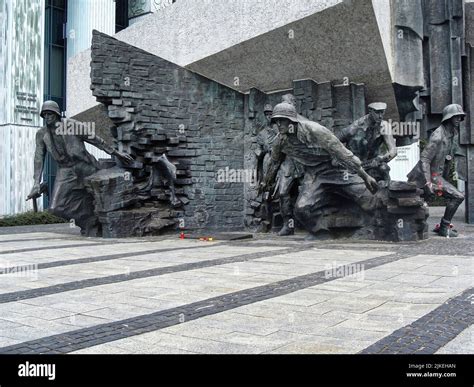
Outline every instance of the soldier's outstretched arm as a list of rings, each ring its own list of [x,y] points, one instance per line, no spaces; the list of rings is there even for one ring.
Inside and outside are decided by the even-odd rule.
[[[93,136],[81,136],[81,137],[84,141],[89,143],[93,145],[102,150],[110,155],[116,156],[122,161],[126,163],[132,162],[133,158],[129,155],[125,153],[117,151],[106,143],[100,136],[95,135]]]
[[[114,155],[115,149],[110,146],[99,136],[98,135],[88,136],[82,135],[84,136],[80,136],[82,140],[100,149],[110,155]]]
[[[313,126],[313,136],[315,136],[310,142],[317,143],[346,167],[356,173],[361,167],[361,161],[350,150],[346,148],[338,138],[328,129],[318,124]]]
[[[314,126],[314,133],[322,147],[332,155],[340,162],[350,170],[358,174],[364,181],[368,189],[373,193],[377,192],[378,188],[377,182],[362,168],[362,164],[359,158],[356,156],[342,144],[336,136],[328,129],[320,125]]]

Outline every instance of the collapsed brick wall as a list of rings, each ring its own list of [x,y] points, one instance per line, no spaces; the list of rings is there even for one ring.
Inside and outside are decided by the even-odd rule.
[[[268,94],[256,89],[252,89],[246,99],[245,161],[245,168],[249,169],[256,168],[257,162],[255,151],[257,144],[257,134],[264,125],[265,120],[264,113],[264,105],[270,103],[273,107],[282,101],[283,95],[290,93],[294,95],[296,100],[296,107],[299,114],[326,127],[335,132],[350,125],[354,121],[366,114],[365,85],[351,83],[347,85],[338,85],[331,82],[317,83],[311,80],[294,81],[293,89]],[[261,221],[260,210],[262,199],[258,197],[256,187],[249,185],[245,185],[245,224],[251,228],[258,228]]]
[[[242,184],[216,181],[218,170],[227,168],[239,170],[243,168],[244,142],[244,95],[227,87],[146,52],[98,32],[93,32],[91,74],[93,95],[108,108],[108,114],[116,126],[113,134],[117,148],[131,154],[136,160],[135,166],[142,166],[134,169],[133,176],[138,182],[150,174],[152,164],[164,153],[177,168],[178,180],[176,186],[177,196],[185,205],[172,213],[176,220],[185,219],[178,225],[188,229],[203,228],[225,230],[242,229],[244,205]],[[163,185],[152,192],[155,200],[167,202],[168,190]]]

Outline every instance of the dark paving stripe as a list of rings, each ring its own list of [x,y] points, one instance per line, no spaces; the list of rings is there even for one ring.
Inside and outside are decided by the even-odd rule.
[[[349,246],[341,244],[328,244],[326,243],[322,244],[315,242],[302,242],[294,242],[293,245],[297,246],[301,243],[312,243],[313,247],[318,249],[327,250],[335,250],[333,249],[342,250],[365,251],[381,251],[388,252],[392,251],[395,252],[402,251],[401,246],[395,246],[390,244],[379,246],[372,246],[368,243],[364,245],[361,244],[360,246],[352,245]],[[261,243],[257,242],[251,242],[246,244],[246,246],[274,247],[289,247],[289,243],[280,243],[276,241],[272,243],[268,242]]]
[[[253,253],[218,259],[208,260],[151,269],[122,274],[76,281],[34,289],[0,294],[0,304],[31,299],[54,294],[97,286],[110,284],[145,278],[160,276],[167,274],[216,266],[232,263],[239,263],[278,255],[287,254],[310,249],[310,247],[306,245],[289,249],[276,250],[257,253]]]
[[[179,324],[183,321],[190,321],[258,302],[278,297],[341,278],[341,277],[326,278],[326,271],[321,271],[269,284],[227,294],[174,308],[110,323],[108,323],[29,341],[14,345],[0,348],[0,354],[21,354],[44,353],[51,354],[68,353],[109,342],[162,329]],[[351,265],[357,264],[364,265],[364,269],[367,270],[410,257],[413,255],[401,254],[392,254],[383,257],[379,257],[351,263]],[[341,272],[346,272],[341,265]],[[272,253],[276,255],[280,253]]]
[[[80,236],[80,232],[79,228],[70,228],[68,223],[61,223],[59,224],[40,225],[20,226],[4,227],[0,227],[0,235],[12,235],[34,233],[40,232],[57,233],[63,235],[71,235]]]
[[[72,242],[87,241],[89,240],[91,243],[102,244],[106,245],[116,243],[141,243],[154,242],[151,240],[137,240],[138,238],[129,241],[125,238],[118,241],[116,240],[112,242],[110,239],[94,238],[88,238],[79,236],[65,235],[59,235],[55,236],[36,238],[14,239],[6,240],[0,240],[0,245],[3,243],[24,242],[47,241],[68,241]]]
[[[76,244],[56,246],[48,246],[31,248],[17,249],[2,251],[0,251],[0,254],[8,254],[28,252],[34,252],[44,250],[51,250],[62,249],[82,247],[98,246],[107,245],[117,244],[117,242],[110,242],[106,243],[96,242],[94,243]]]
[[[199,248],[205,248],[216,247],[225,243],[221,243],[219,244],[212,244],[200,246],[154,249],[124,253],[120,253],[109,255],[103,255],[92,257],[73,259],[70,260],[54,261],[37,264],[33,269],[38,270],[52,268],[56,267],[73,265],[106,261],[139,256],[157,253],[175,251],[187,250]],[[25,265],[0,268],[0,275],[29,270],[31,270],[34,264],[27,264]],[[132,243],[143,243],[141,242],[129,242]],[[151,243],[150,241],[145,243]]]
[[[327,249],[350,250],[363,251],[367,250],[374,251],[396,251],[402,253],[415,253],[418,255],[450,255],[473,256],[472,251],[474,251],[474,239],[464,238],[442,238],[432,233],[429,240],[414,242],[395,243],[380,241],[360,241],[347,239],[341,240],[312,242],[316,248]],[[267,239],[254,240],[251,245],[269,245],[278,246],[290,243],[294,244],[300,241],[303,242],[303,238],[287,238],[289,237],[271,239],[271,237]],[[349,243],[351,246],[343,245]]]
[[[474,300],[474,288],[470,288],[458,296],[452,298],[434,310],[412,323],[396,331],[360,352],[362,354],[433,354],[455,338],[463,331],[474,323],[474,312],[472,304]]]
[[[42,238],[16,239],[4,240],[0,240],[0,245],[3,243],[24,242],[45,241],[48,240],[71,240],[65,236],[66,237],[61,237],[57,236],[59,237],[48,237]]]
[[[123,244],[137,244],[152,243],[161,242],[154,240],[132,241],[128,241],[124,240],[123,242],[112,241],[106,240],[98,240],[92,243],[82,244],[76,244],[56,246],[30,248],[20,249],[16,249],[5,251],[0,251],[0,254],[7,254],[37,251],[44,250],[48,250],[63,249],[80,247],[101,246]],[[56,238],[59,239],[67,239],[65,238]]]

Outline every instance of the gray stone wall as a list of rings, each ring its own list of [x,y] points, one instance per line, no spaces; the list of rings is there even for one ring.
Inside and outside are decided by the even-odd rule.
[[[137,167],[134,173],[135,180],[145,179],[150,172],[150,164],[164,153],[177,168],[177,195],[185,204],[182,210],[175,211],[174,216],[185,230],[200,228],[226,230],[243,229],[243,185],[237,183],[217,182],[218,169],[243,169],[244,95],[172,63],[98,32],[94,32],[92,48],[92,91],[97,100],[108,107],[108,114],[116,126],[113,135],[118,149],[126,151],[135,157]],[[166,188],[153,192],[157,199],[166,200]]]

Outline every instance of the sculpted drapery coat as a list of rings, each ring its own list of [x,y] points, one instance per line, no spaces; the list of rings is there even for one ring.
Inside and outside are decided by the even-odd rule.
[[[58,216],[75,222],[83,231],[95,226],[97,219],[93,211],[93,199],[84,186],[84,179],[100,169],[98,161],[85,149],[85,141],[110,154],[114,153],[114,149],[107,145],[105,141],[97,136],[90,136],[78,134],[56,134],[54,128],[43,127],[36,133],[36,147],[34,161],[34,176],[36,185],[40,183],[47,150],[57,163],[58,168],[54,186],[50,201],[50,211]],[[75,122],[71,120],[63,119],[61,122],[64,128],[68,123]]]

